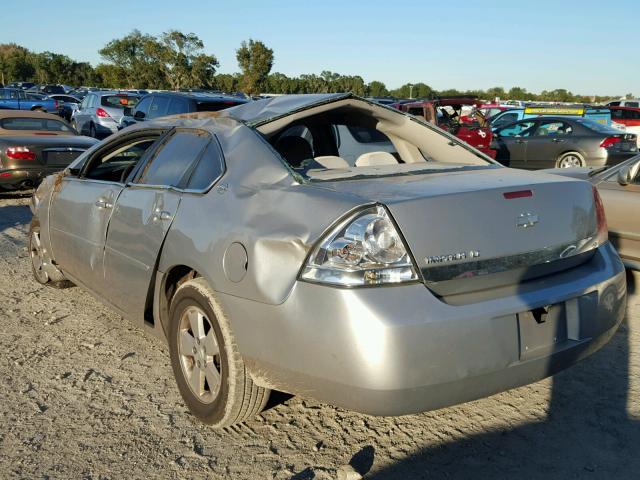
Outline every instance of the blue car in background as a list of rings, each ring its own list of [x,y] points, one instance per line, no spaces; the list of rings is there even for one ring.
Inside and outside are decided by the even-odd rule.
[[[547,116],[577,118],[584,118],[589,119],[606,126],[611,126],[611,113],[609,109],[605,107],[596,107],[584,105],[565,105],[551,106],[538,105],[519,108],[510,109],[497,114],[490,119],[490,126],[493,131],[510,124],[521,120],[543,116]]]
[[[14,88],[0,88],[0,109],[19,110],[24,110],[39,111],[53,113],[57,113],[58,109],[58,102],[55,100],[47,97],[41,98],[30,98],[28,94],[23,90]]]

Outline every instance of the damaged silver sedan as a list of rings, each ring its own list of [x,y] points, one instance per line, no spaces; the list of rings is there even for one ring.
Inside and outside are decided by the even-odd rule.
[[[599,196],[587,181],[505,168],[455,138],[420,119],[348,94],[286,96],[249,103],[221,112],[170,117],[130,127],[84,153],[61,175],[48,177],[34,195],[30,251],[36,280],[56,287],[78,284],[139,325],[167,341],[177,385],[188,407],[199,419],[218,427],[240,422],[262,411],[272,389],[306,396],[374,415],[397,415],[419,412],[474,399],[542,379],[589,355],[608,341],[623,318],[626,298],[625,274],[621,261],[607,239],[607,226]]]

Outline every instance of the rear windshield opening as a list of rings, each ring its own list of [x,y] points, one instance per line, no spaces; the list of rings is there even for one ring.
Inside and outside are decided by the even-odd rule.
[[[139,97],[134,96],[118,95],[110,95],[106,96],[101,96],[101,105],[106,107],[123,109],[129,107],[133,107],[139,102]]]
[[[0,121],[0,128],[7,130],[43,131],[58,132],[73,132],[70,128],[62,122],[48,119],[30,118],[6,118]]]
[[[422,170],[460,169],[470,166],[489,167],[492,163],[480,154],[473,153],[454,140],[400,113],[396,119],[379,119],[370,112],[350,107],[345,107],[295,120],[284,127],[267,135],[268,140],[279,155],[294,171],[310,180],[324,180],[338,176],[346,178],[369,176],[410,175]]]

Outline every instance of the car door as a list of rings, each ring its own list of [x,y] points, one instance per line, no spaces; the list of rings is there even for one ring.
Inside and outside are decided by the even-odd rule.
[[[554,168],[558,159],[562,153],[575,149],[575,142],[573,134],[573,128],[571,124],[565,121],[557,119],[539,120],[537,127],[531,136],[527,139],[526,160],[526,168],[533,169]]]
[[[597,185],[604,204],[609,231],[609,238],[623,259],[635,262],[640,262],[640,217],[637,213],[640,209],[640,171],[631,184],[622,186],[618,183],[616,174]]]
[[[143,322],[150,286],[153,284],[156,262],[165,237],[179,208],[182,193],[196,162],[212,138],[208,133],[195,129],[176,129],[150,157],[135,179],[128,184],[117,199],[107,235],[105,251],[105,277],[107,290],[104,295],[129,317]]]
[[[516,168],[526,168],[527,143],[531,134],[535,129],[535,120],[523,120],[496,130],[494,137],[494,141],[491,146],[496,150],[496,160],[505,165]]]
[[[73,116],[73,120],[76,126],[79,133],[83,134],[87,134],[87,112],[90,104],[94,95],[90,94],[83,99],[78,109]]]
[[[63,177],[59,188],[52,201],[50,212],[50,233],[52,253],[56,261],[70,278],[97,293],[101,292],[104,281],[103,262],[106,233],[115,203],[125,185],[124,179],[156,141],[159,133],[144,136],[139,132],[132,136],[122,137],[114,142],[109,142],[91,154],[77,176],[69,175]]]

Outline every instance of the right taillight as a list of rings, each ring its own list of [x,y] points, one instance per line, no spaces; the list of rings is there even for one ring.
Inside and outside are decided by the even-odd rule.
[[[596,187],[594,185],[593,190],[593,195],[596,212],[597,228],[597,241],[599,245],[604,244],[608,239],[608,229],[605,212],[602,200]]]
[[[622,141],[621,137],[612,136],[606,138],[600,143],[600,147],[605,148],[610,148],[616,144]]]
[[[8,158],[16,160],[29,160],[31,161],[36,159],[36,154],[27,147],[21,146],[14,147],[9,147],[5,152],[5,154]]]

